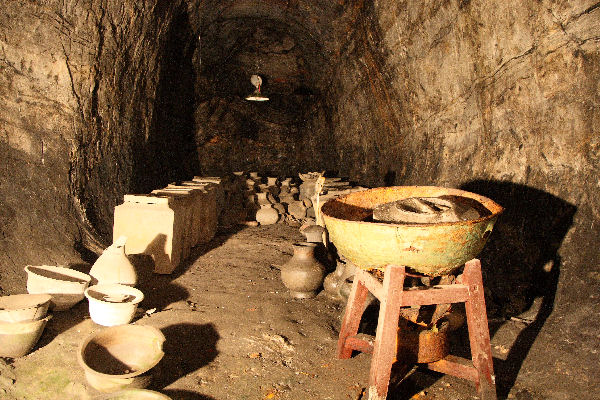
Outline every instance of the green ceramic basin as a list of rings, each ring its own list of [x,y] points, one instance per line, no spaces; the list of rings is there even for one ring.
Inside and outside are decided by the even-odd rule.
[[[482,250],[498,217],[503,211],[502,207],[488,198],[477,194],[457,189],[429,186],[397,186],[371,189],[352,193],[329,201],[321,207],[322,216],[330,238],[340,254],[359,267],[365,269],[383,269],[390,264],[407,266],[418,272],[432,276],[448,274],[471,259],[475,258]],[[377,222],[372,222],[373,208],[381,204],[412,197],[436,197],[444,195],[465,197],[475,200],[488,210],[490,214],[474,220],[425,224],[396,224]]]

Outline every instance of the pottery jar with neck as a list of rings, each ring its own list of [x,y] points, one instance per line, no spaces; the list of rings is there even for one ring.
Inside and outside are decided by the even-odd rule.
[[[304,299],[315,297],[320,287],[322,286],[325,274],[325,266],[315,258],[315,250],[318,244],[312,243],[296,243],[293,245],[294,251],[292,258],[281,267],[281,278],[284,284],[290,291],[290,295],[295,298]]]

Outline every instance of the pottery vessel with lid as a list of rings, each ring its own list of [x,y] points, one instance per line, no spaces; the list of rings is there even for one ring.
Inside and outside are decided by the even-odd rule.
[[[104,251],[96,261],[90,270],[90,274],[94,280],[93,284],[109,284],[114,283],[132,286],[137,285],[137,274],[133,265],[129,260],[125,253],[125,244],[127,240],[127,236],[121,236],[110,246],[104,250]]]

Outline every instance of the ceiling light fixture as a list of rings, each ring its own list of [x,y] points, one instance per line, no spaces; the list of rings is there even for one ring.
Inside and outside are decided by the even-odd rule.
[[[245,98],[246,100],[251,101],[268,101],[269,97],[262,95],[261,92],[262,79],[260,76],[256,75],[252,75],[250,79],[250,80],[252,84],[255,88],[254,92]]]

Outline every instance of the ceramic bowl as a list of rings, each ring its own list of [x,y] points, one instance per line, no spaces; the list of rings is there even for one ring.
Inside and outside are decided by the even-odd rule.
[[[100,399],[102,400],[171,400],[171,398],[165,395],[158,392],[146,389],[128,389],[120,391],[105,396]]]
[[[89,310],[91,318],[95,323],[105,326],[111,326],[127,324],[133,319],[138,303],[142,301],[144,297],[143,293],[137,289],[126,285],[116,284],[101,284],[88,287],[84,293],[89,302]]]
[[[107,328],[93,333],[86,338],[80,347],[78,353],[78,361],[84,370],[87,382],[94,388],[102,392],[108,393],[126,389],[144,388],[150,384],[152,375],[152,369],[157,365],[164,355],[162,348],[165,338],[160,330],[151,326],[129,325],[122,325]]]
[[[27,291],[31,294],[50,294],[52,297],[50,306],[53,310],[60,311],[69,309],[84,298],[84,291],[91,281],[91,277],[87,274],[64,267],[41,265],[43,266],[33,266],[29,265],[24,268],[28,275],[27,282]]]
[[[20,322],[25,321],[38,320],[45,317],[51,301],[51,295],[47,294],[19,294],[0,297],[0,322]]]
[[[46,316],[45,318],[33,321],[11,322],[0,322],[0,357],[7,357],[14,358],[21,357],[29,353],[31,349],[35,346],[42,334],[47,322],[51,319],[51,316]]]

